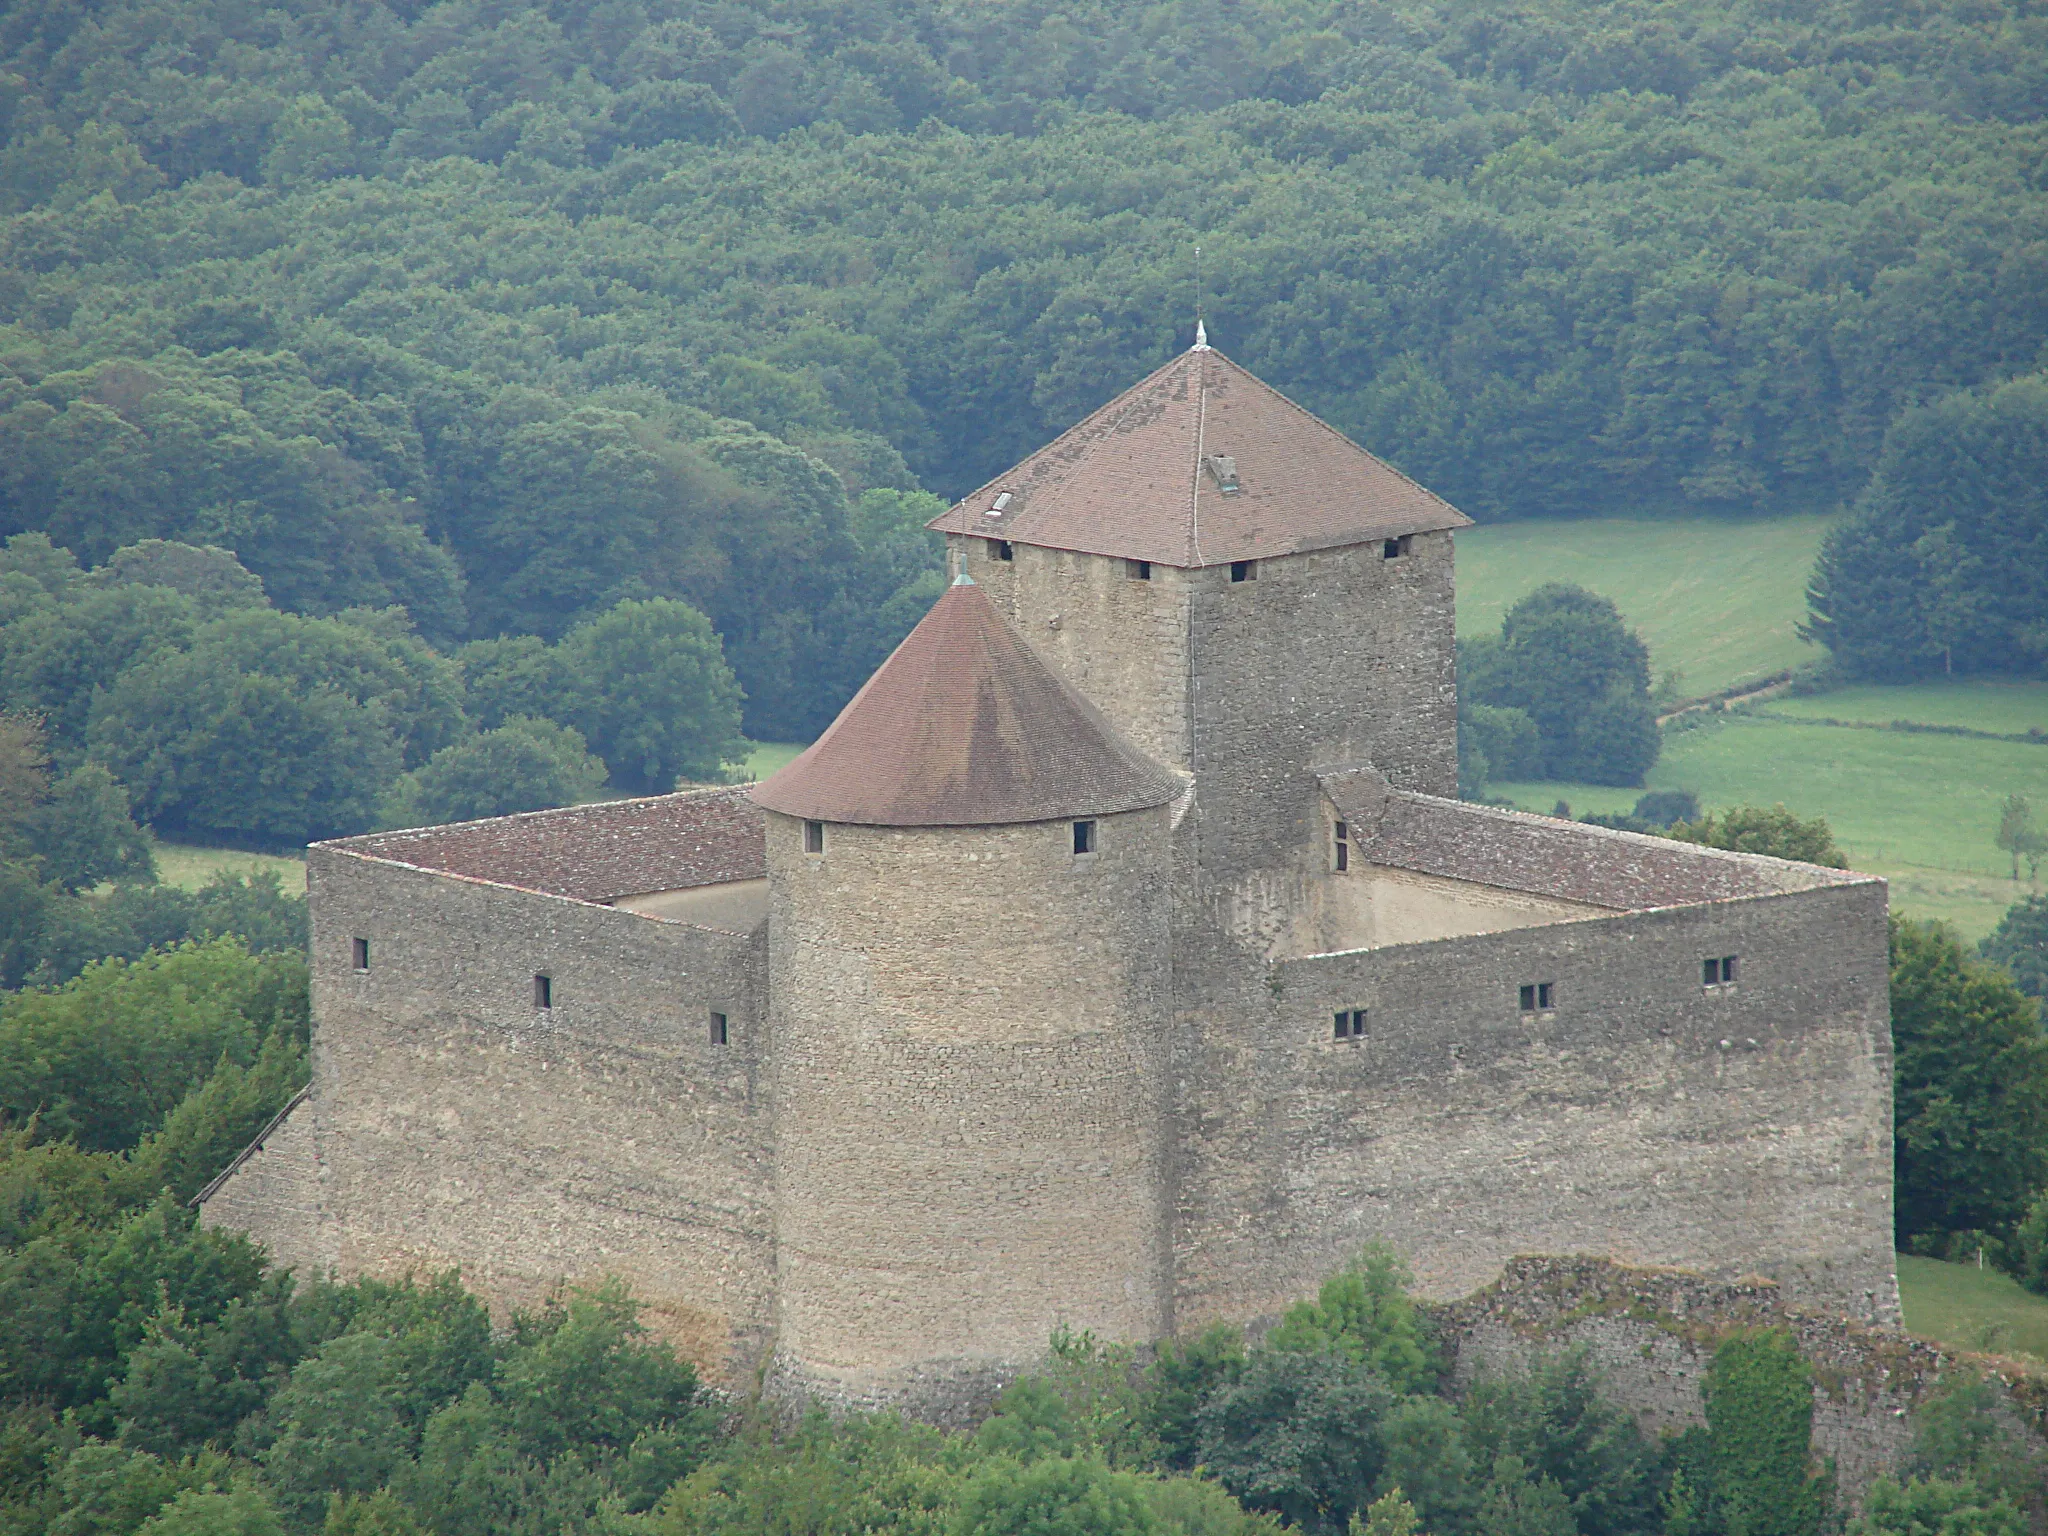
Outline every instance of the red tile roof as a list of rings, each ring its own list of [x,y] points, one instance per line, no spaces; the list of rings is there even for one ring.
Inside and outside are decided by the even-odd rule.
[[[1470,525],[1454,508],[1210,348],[1186,351],[1005,474],[988,483],[930,524],[933,529],[1181,567],[1203,567]],[[1004,494],[1009,498],[998,516],[987,515]]]
[[[751,793],[757,805],[808,819],[892,826],[988,825],[1111,813],[1164,804],[1182,792],[1181,780],[1126,743],[1107,719],[1054,672],[1007,623],[978,587],[964,580],[952,585],[815,744]]]
[[[1710,848],[1658,837],[1390,789],[1374,770],[1331,770],[1318,775],[1333,804],[1346,815],[1361,858],[1369,863],[1623,910],[1642,910],[1788,892],[1870,880],[1867,875]]]
[[[740,786],[564,808],[470,822],[359,836],[317,846],[591,902],[607,902],[622,896],[766,877],[763,817]]]

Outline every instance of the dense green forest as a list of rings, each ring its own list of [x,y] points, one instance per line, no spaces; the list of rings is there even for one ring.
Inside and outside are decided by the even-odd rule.
[[[638,0],[472,3],[24,0],[0,17],[0,533],[42,529],[90,565],[151,536],[231,548],[287,611],[404,607],[430,643],[526,632],[551,640],[623,598],[681,598],[710,616],[745,694],[748,732],[781,740],[812,734],[929,596],[930,544],[862,524],[864,490],[964,492],[1187,343],[1199,241],[1212,334],[1226,350],[1480,517],[1845,503],[1914,454],[1889,432],[2041,368],[2048,322],[2048,20],[2023,1],[1713,0],[1168,3],[1144,7]],[[1844,548],[1817,617],[1861,668],[2037,664],[1937,615],[1897,659],[1857,651],[1861,587],[1896,579]],[[1937,573],[2011,563],[1972,540],[1979,518],[1918,506],[1921,564]],[[2040,624],[2040,587],[2019,577],[1993,635]]]

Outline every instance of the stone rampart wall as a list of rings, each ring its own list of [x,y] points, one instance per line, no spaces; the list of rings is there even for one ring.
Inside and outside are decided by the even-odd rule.
[[[245,1225],[299,1261],[355,1275],[461,1265],[466,1281],[498,1307],[533,1305],[556,1284],[622,1275],[647,1304],[649,1324],[674,1339],[717,1379],[732,1380],[765,1354],[772,1315],[772,1121],[763,1078],[765,941],[315,848],[309,862],[314,1029],[312,1093],[286,1124],[276,1150],[253,1157],[205,1207],[208,1221]],[[273,1189],[288,1163],[316,1174],[314,1192]],[[711,1011],[727,1014],[727,1045],[711,1042]],[[536,1008],[535,975],[549,977],[552,1007]],[[370,968],[354,968],[353,940],[368,939]],[[318,1209],[313,1231],[294,1213]]]
[[[1795,1298],[1885,1323],[1898,1316],[1891,1238],[1890,1059],[1883,884],[1871,883],[1278,962],[1222,1003],[1185,992],[1178,1248],[1179,1325],[1278,1312],[1375,1237],[1410,1255],[1423,1295],[1455,1297],[1489,1283],[1516,1252],[1588,1252],[1732,1277],[1757,1272],[1778,1279]],[[1702,957],[1741,956],[1735,987],[1703,987]],[[1363,1041],[1333,1039],[1334,1012],[1367,1009]],[[1518,989],[1548,982],[1554,1008],[1523,1013]],[[1217,962],[1208,973],[1220,988],[1231,967]]]
[[[1834,1316],[1788,1308],[1778,1287],[1760,1278],[1729,1282],[1677,1271],[1630,1268],[1595,1259],[1526,1257],[1511,1260],[1501,1281],[1467,1298],[1428,1309],[1452,1357],[1451,1390],[1461,1394],[1477,1377],[1524,1371],[1539,1352],[1583,1346],[1604,1379],[1603,1394],[1635,1411],[1646,1432],[1666,1434],[1704,1423],[1704,1383],[1716,1344],[1739,1328],[1783,1327],[1814,1368],[1814,1451],[1834,1463],[1839,1486],[1853,1503],[1878,1473],[1897,1468],[1911,1446],[1910,1413],[1946,1370],[1983,1370],[2002,1387],[2012,1422],[2039,1449],[2047,1449],[2048,1372],[2002,1359],[1959,1356],[1894,1329],[1867,1327]]]

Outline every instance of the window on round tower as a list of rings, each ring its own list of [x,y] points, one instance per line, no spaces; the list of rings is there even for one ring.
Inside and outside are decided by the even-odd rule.
[[[1075,855],[1089,855],[1097,852],[1097,822],[1091,818],[1072,822],[1072,848]]]

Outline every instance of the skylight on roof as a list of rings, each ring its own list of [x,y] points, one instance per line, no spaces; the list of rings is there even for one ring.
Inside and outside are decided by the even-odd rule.
[[[1012,494],[1006,491],[998,494],[992,506],[983,515],[991,517],[998,517],[1002,514],[1012,499]]]

